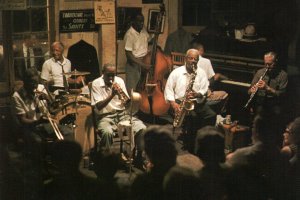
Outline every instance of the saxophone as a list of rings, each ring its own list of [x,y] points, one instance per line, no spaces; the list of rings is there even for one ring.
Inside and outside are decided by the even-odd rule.
[[[194,109],[194,104],[193,100],[187,98],[188,92],[189,94],[192,90],[194,84],[195,78],[197,74],[196,71],[196,69],[193,65],[193,71],[191,74],[190,82],[189,83],[185,92],[184,98],[183,99],[180,104],[180,108],[179,111],[175,112],[174,120],[173,123],[173,127],[179,127],[181,126],[183,121],[185,117],[190,111]]]

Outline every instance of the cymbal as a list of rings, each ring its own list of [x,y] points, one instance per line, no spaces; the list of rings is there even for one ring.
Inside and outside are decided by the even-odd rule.
[[[72,75],[76,76],[80,76],[89,75],[90,73],[91,72],[86,72],[74,70],[74,71],[62,73],[62,75],[71,75],[72,77]]]

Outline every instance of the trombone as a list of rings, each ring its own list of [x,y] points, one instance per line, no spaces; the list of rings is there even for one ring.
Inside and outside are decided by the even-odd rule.
[[[44,100],[40,98],[40,95],[37,96],[38,101],[38,105],[40,105],[43,116],[47,118],[58,140],[64,140],[64,138],[55,120],[55,119],[52,118],[50,113],[48,109]]]

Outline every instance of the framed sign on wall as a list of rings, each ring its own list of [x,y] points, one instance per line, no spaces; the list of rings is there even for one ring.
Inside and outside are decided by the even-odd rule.
[[[158,9],[150,9],[149,11],[148,20],[147,29],[149,33],[155,33],[156,31],[156,27],[158,18],[160,14],[160,10]],[[159,25],[160,29],[160,33],[163,33],[164,30],[165,16],[162,16],[162,19],[160,24]]]
[[[98,1],[94,2],[95,22],[97,24],[111,24],[115,23],[115,2],[113,1]]]

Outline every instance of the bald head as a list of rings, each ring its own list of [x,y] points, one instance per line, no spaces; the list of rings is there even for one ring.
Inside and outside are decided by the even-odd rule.
[[[192,73],[197,67],[197,64],[199,60],[199,51],[196,49],[189,49],[186,53],[185,62],[186,68],[188,72],[188,73]]]

